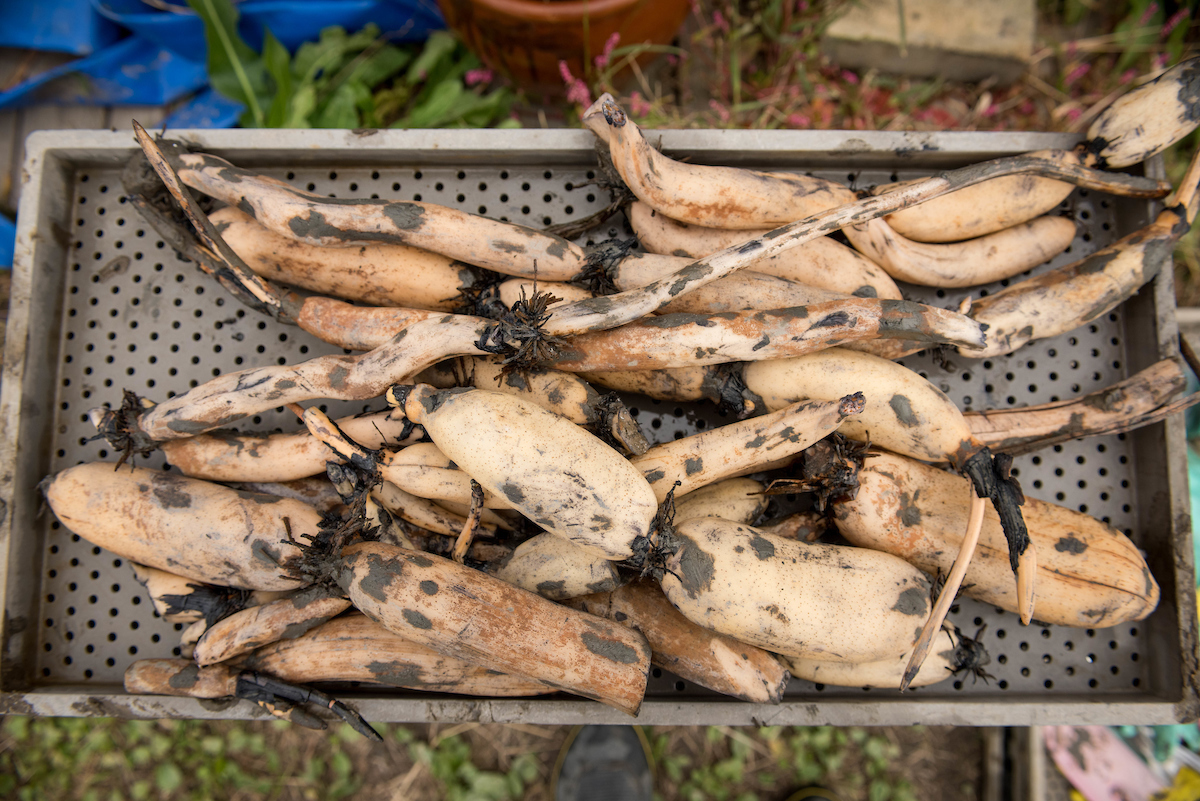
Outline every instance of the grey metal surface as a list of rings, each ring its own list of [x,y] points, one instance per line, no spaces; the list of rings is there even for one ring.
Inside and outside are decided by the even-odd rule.
[[[0,680],[12,703],[55,714],[250,715],[254,707],[124,698],[118,692],[123,669],[136,658],[171,655],[178,644],[179,629],[157,618],[123,560],[80,540],[41,511],[35,485],[45,475],[83,461],[116,459],[85,418],[89,407],[119,403],[122,388],[159,400],[225,372],[334,352],[302,332],[254,316],[160,242],[122,198],[118,170],[133,149],[126,135],[61,133],[33,140],[24,200],[0,416],[6,427],[0,449],[8,514],[3,531],[5,626]],[[950,618],[970,634],[983,627],[994,682],[962,677],[904,694],[792,682],[784,706],[766,708],[738,704],[655,671],[641,718],[649,723],[904,723],[1167,722],[1175,719],[1177,702],[1189,700],[1186,641],[1195,636],[1194,590],[1173,553],[1190,552],[1188,527],[1177,514],[1186,507],[1186,485],[1179,484],[1182,436],[1160,425],[1148,432],[1074,442],[1018,459],[1016,471],[1028,495],[1086,511],[1127,532],[1148,554],[1165,602],[1147,622],[1095,630],[1020,625],[1015,616],[968,599],[960,602]],[[379,196],[426,200],[538,227],[588,215],[608,200],[594,185],[590,134],[574,131],[376,133],[219,131],[184,134],[208,149],[311,190],[343,197]],[[1169,273],[1128,305],[1071,335],[1031,344],[1010,357],[979,362],[954,356],[946,366],[924,356],[905,359],[967,409],[981,409],[1049,402],[1106,386],[1164,356],[1170,346]],[[1045,135],[794,133],[663,131],[663,146],[671,154],[764,168],[808,169],[827,177],[864,186],[1000,155],[1071,143],[1070,137]],[[376,720],[485,719],[554,723],[607,720],[616,713],[591,703],[548,699],[525,701],[429,701],[404,694],[361,699]],[[1067,263],[1145,223],[1149,206],[1077,191],[1063,205],[1081,223],[1078,239],[1050,264]],[[722,421],[710,408],[642,401],[636,410],[648,436],[661,442]],[[906,287],[906,294],[950,309],[969,292]],[[247,420],[246,429],[296,428],[292,414],[281,409]],[[627,233],[619,217],[583,241]],[[353,413],[382,404],[329,403],[331,414]],[[161,453],[140,463],[165,467]]]

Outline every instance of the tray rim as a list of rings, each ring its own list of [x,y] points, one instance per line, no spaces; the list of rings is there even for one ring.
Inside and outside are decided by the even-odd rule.
[[[27,139],[0,403],[0,600],[5,660],[0,661],[0,713],[47,715],[250,719],[266,715],[252,703],[199,702],[194,699],[133,696],[113,691],[113,686],[54,686],[30,692],[12,692],[6,679],[11,638],[29,636],[29,623],[9,618],[10,598],[35,578],[11,571],[23,563],[21,547],[36,547],[13,536],[14,517],[21,509],[13,487],[20,482],[18,457],[35,445],[21,426],[28,408],[27,380],[38,380],[28,365],[31,331],[57,330],[54,320],[31,320],[31,299],[55,280],[36,267],[55,263],[48,253],[66,249],[66,236],[55,230],[55,212],[70,200],[52,196],[53,185],[68,186],[77,167],[120,165],[138,150],[131,134],[112,131],[37,131]],[[1191,622],[1179,628],[1181,697],[1096,696],[1085,702],[1011,696],[999,701],[953,701],[900,698],[789,700],[778,706],[757,706],[735,701],[647,700],[635,722],[653,725],[724,723],[728,725],[1036,725],[1054,723],[1169,723],[1195,719],[1199,711],[1196,599],[1183,420],[1180,414],[1162,425],[1174,561],[1173,581],[1178,619]],[[513,163],[580,164],[592,160],[592,134],[578,128],[498,131],[451,131],[179,130],[169,134],[208,151],[259,167],[336,163],[366,167],[383,159],[403,159],[406,164],[490,161],[500,152],[520,159]],[[898,158],[911,168],[938,169],[1031,150],[1071,147],[1081,139],[1078,135],[1044,133],[684,130],[652,131],[665,151],[686,151],[698,161],[712,160],[727,164],[769,161],[778,166],[826,168],[853,160],[853,167],[894,166]],[[370,718],[381,721],[458,721],[564,723],[629,723],[630,717],[592,702],[543,699],[402,699],[359,693],[352,697]],[[1149,297],[1158,342],[1142,344],[1162,357],[1171,352],[1177,335],[1172,277],[1168,271],[1157,278]],[[1161,157],[1146,164],[1147,175],[1163,176]]]

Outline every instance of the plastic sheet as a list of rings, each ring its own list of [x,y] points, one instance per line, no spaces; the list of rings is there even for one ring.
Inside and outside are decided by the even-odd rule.
[[[87,55],[91,54],[118,40],[125,34],[115,23],[94,11],[89,0],[37,0],[33,2],[17,2],[0,2],[0,46]]]
[[[261,49],[265,29],[269,29],[290,52],[306,41],[316,40],[324,27],[339,25],[353,32],[372,22],[397,42],[424,40],[430,31],[445,28],[435,0],[247,0],[237,5],[239,16],[238,30],[243,39],[253,48]],[[192,60],[204,61],[206,53],[203,25],[195,13],[177,13],[153,9],[140,0],[90,0],[97,12],[143,37]]]
[[[207,71],[203,62],[189,61],[172,52],[139,37],[130,37],[89,56],[44,72],[8,91],[0,94],[0,109],[35,104],[128,105],[160,105],[169,103],[196,91],[207,84]]]
[[[244,105],[221,95],[214,90],[207,89],[196,96],[164,118],[159,124],[167,129],[188,128],[223,128],[234,127],[245,110]]]

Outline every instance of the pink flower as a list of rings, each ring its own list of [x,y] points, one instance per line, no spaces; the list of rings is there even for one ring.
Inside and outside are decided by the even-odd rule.
[[[809,2],[806,0],[799,0],[796,6],[796,10],[801,13],[807,11],[809,7]]]
[[[1018,110],[1021,114],[1028,115],[1034,113],[1035,109],[1035,106],[1032,100],[1025,100],[1019,105]]]
[[[589,90],[584,81],[573,77],[566,62],[560,59],[559,64],[559,70],[567,89],[566,98],[568,102],[577,103],[584,106],[590,106],[592,102]]]
[[[1068,87],[1072,85],[1079,79],[1085,75],[1090,71],[1090,64],[1086,63],[1081,63],[1069,71],[1064,80],[1064,84]]]
[[[999,108],[997,103],[992,103],[984,110],[982,115],[985,117],[990,117],[994,116],[997,112]]]
[[[1119,79],[1119,83],[1123,85],[1130,83],[1137,77],[1137,70],[1132,68],[1122,74]]]
[[[464,80],[467,86],[472,87],[477,85],[490,83],[494,77],[494,73],[490,70],[485,68],[468,70],[464,76]]]
[[[713,23],[721,32],[728,34],[730,30],[729,22],[725,19],[724,15],[718,10],[713,10]]]
[[[1067,119],[1071,121],[1077,120],[1083,113],[1081,108],[1076,107],[1067,110],[1066,115]]]
[[[1154,2],[1149,5],[1139,20],[1138,25],[1140,27],[1148,25],[1152,18],[1159,8],[1158,3]]]
[[[860,81],[858,76],[850,70],[842,70],[841,76],[844,80],[853,85],[858,85]]]
[[[639,116],[646,116],[651,110],[651,105],[646,99],[641,96],[640,92],[634,91],[630,97],[630,109],[633,114]]]
[[[811,120],[808,116],[798,113],[792,113],[786,117],[786,123],[791,127],[808,129],[811,125]]]
[[[597,68],[602,68],[608,65],[612,53],[620,40],[620,32],[614,32],[608,39],[605,44],[602,54],[596,57],[594,61]]]
[[[727,123],[731,120],[731,115],[729,111],[715,99],[711,99],[709,105],[718,115],[718,116],[723,123]]]
[[[1189,11],[1186,9],[1180,9],[1166,22],[1160,34],[1160,39],[1166,39],[1170,34],[1181,22],[1189,17]]]
[[[1166,65],[1169,59],[1169,54],[1164,52],[1156,55],[1152,60],[1152,70],[1155,71],[1163,69]]]

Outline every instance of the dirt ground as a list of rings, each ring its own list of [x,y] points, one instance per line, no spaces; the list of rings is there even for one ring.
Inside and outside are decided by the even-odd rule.
[[[894,743],[900,754],[889,777],[894,784],[904,780],[918,790],[921,801],[964,801],[981,797],[983,741],[979,731],[952,727],[895,727],[864,730]],[[470,744],[475,766],[481,770],[507,772],[522,753],[537,757],[538,778],[525,788],[525,801],[549,801],[551,774],[571,727],[555,726],[461,724],[452,726],[417,726],[410,729],[431,744],[456,736]],[[731,736],[752,744],[750,755],[742,768],[743,780],[725,785],[733,799],[749,793],[762,801],[781,801],[804,786],[795,781],[792,764],[781,765],[780,753],[754,729],[729,729],[721,739],[710,737],[703,727],[650,727],[649,734],[666,738],[668,757],[688,757],[694,766],[713,765],[729,758]],[[395,799],[434,799],[444,797],[445,788],[426,763],[414,761],[404,746],[394,743],[372,744],[360,739],[347,747],[363,783],[355,797],[364,801],[391,801]],[[837,770],[829,772],[819,783],[837,793],[843,801],[866,801],[869,797],[864,775],[864,754],[851,748]],[[294,728],[281,733],[279,745],[280,753],[310,754],[321,748],[322,736]],[[678,781],[670,781],[660,764],[655,788],[664,801],[692,798]]]

